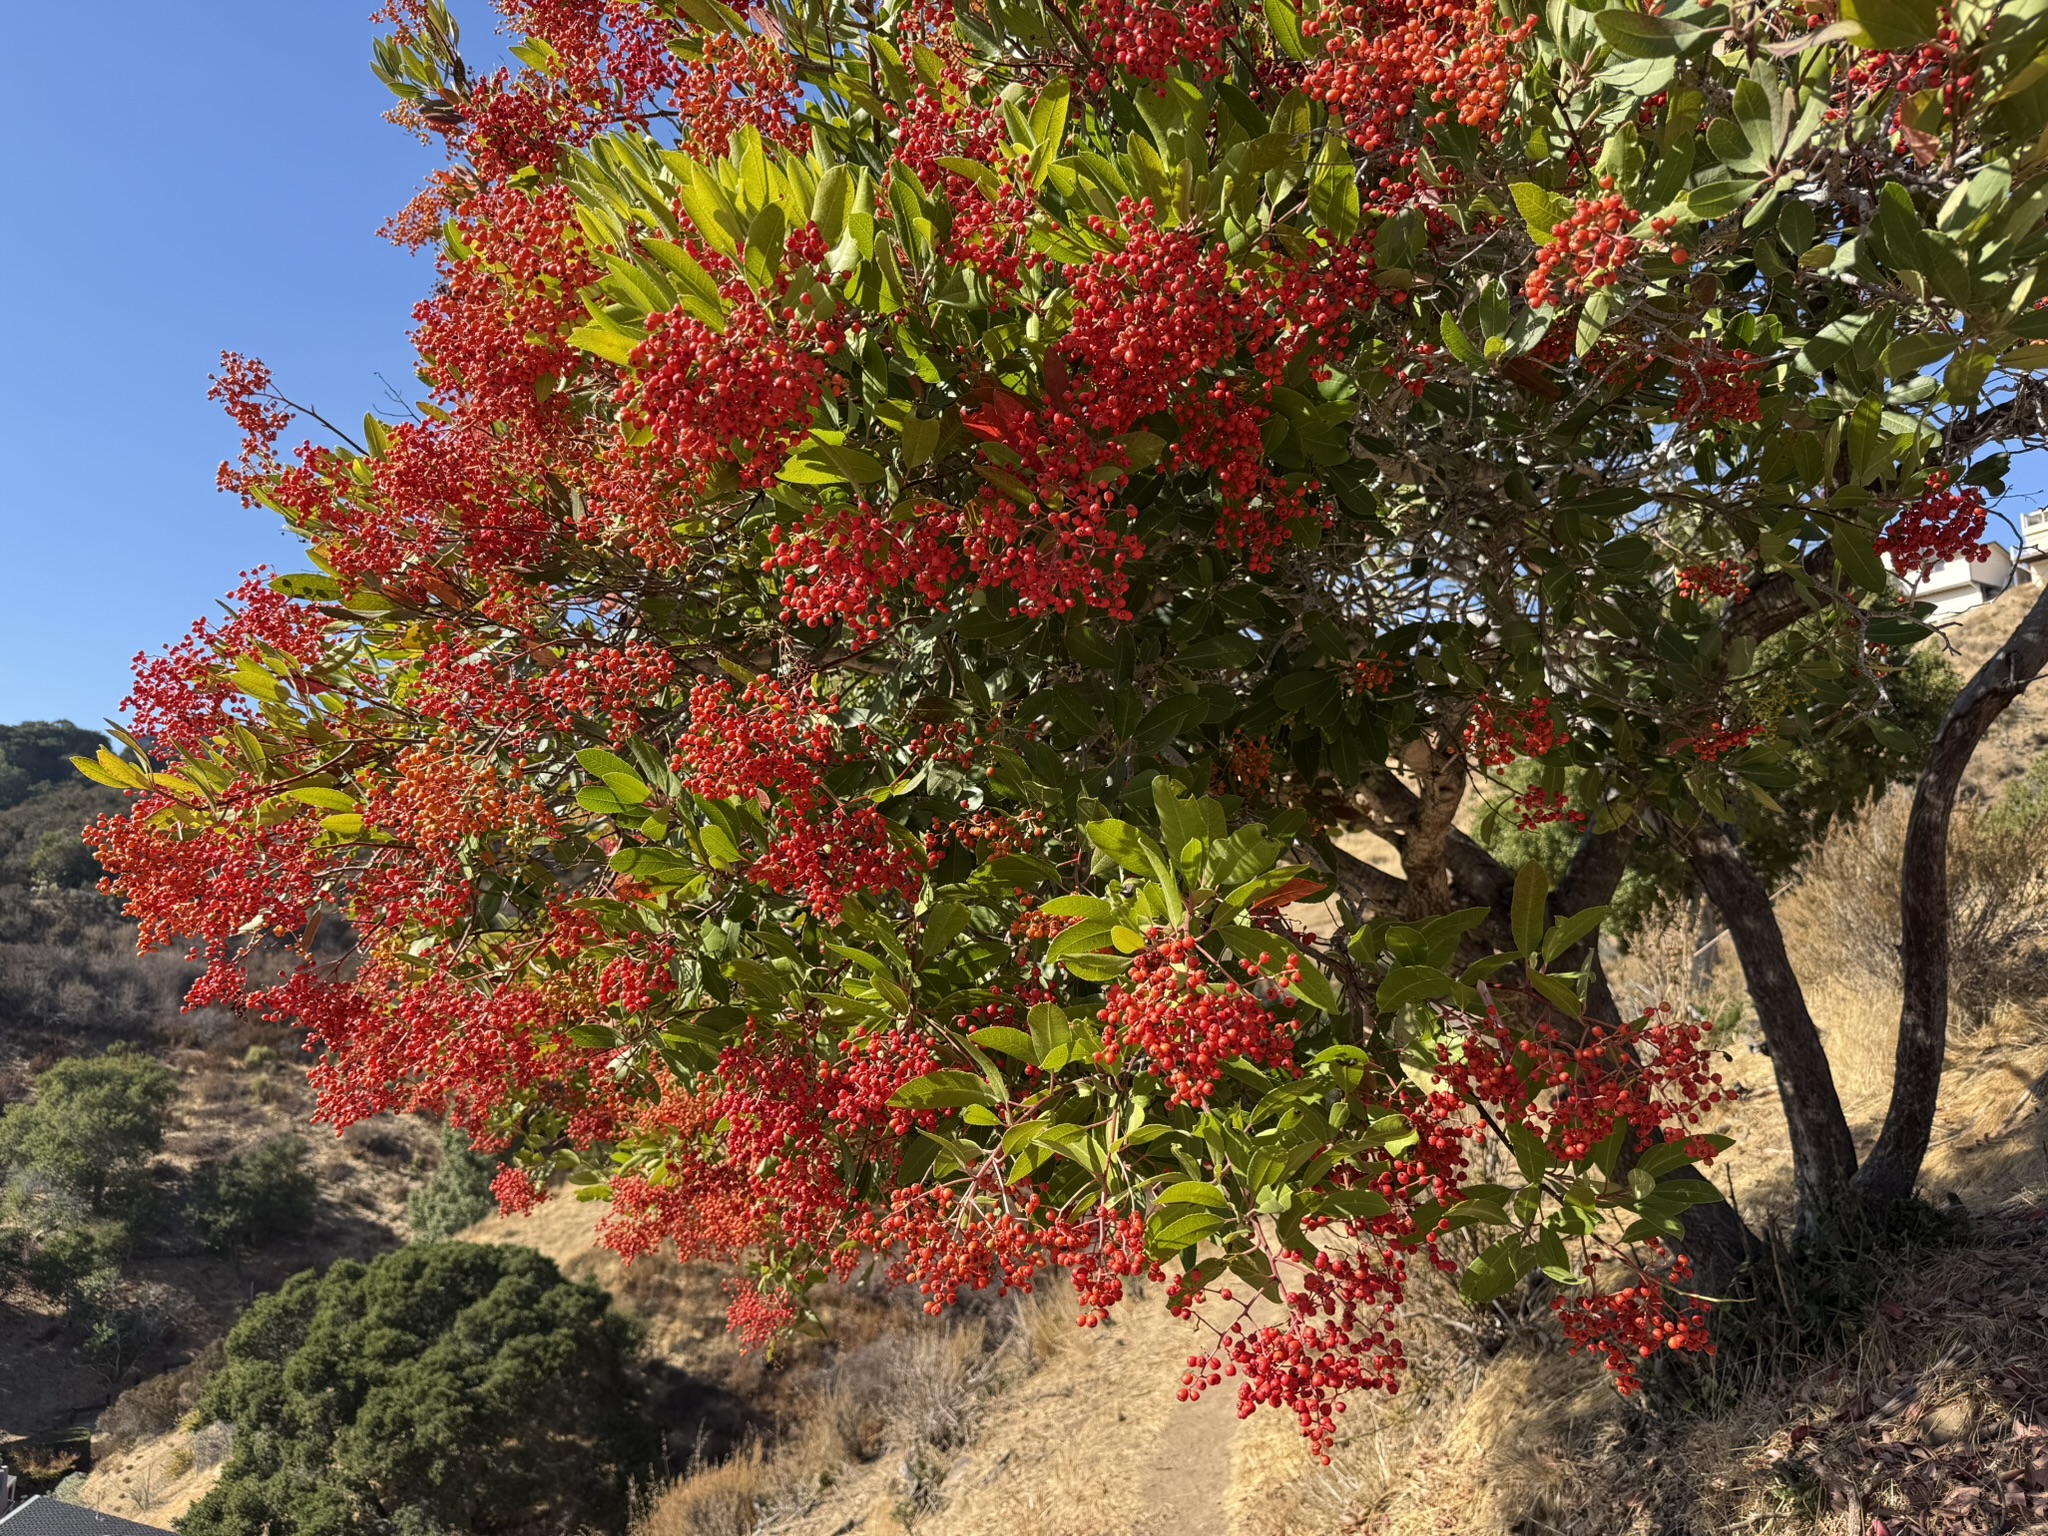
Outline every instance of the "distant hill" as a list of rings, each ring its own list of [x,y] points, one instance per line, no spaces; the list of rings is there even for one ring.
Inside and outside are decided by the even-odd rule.
[[[1975,751],[1966,782],[1967,789],[1991,797],[2006,783],[2021,776],[2048,754],[2048,683],[2040,683],[2020,694]],[[1967,681],[2009,636],[2040,593],[2039,586],[2017,587],[1951,621],[1929,645],[1942,648],[1962,681]]]
[[[67,721],[32,721],[14,725],[0,725],[0,811],[18,806],[40,791],[59,785],[73,785],[81,781],[69,760],[73,756],[90,756],[109,743],[98,733],[78,727]]]
[[[105,737],[62,720],[0,725],[0,1106],[19,1094],[28,1074],[57,1057],[100,1048],[115,1040],[158,1043],[179,1024],[179,1011],[195,969],[177,955],[136,956],[134,927],[121,917],[119,900],[97,893],[102,871],[80,838],[83,829],[100,816],[123,811],[123,795],[83,779],[68,760],[106,747]]]

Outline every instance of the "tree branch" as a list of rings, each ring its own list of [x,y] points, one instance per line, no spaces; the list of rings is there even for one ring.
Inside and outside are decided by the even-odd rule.
[[[1962,777],[1976,748],[1991,725],[2048,664],[2048,591],[2043,591],[2001,648],[1984,664],[1957,697],[1937,735],[1916,789],[1902,855],[1900,949],[1904,986],[1892,1095],[1879,1140],[1855,1181],[1855,1189],[1880,1213],[1911,1195],[1928,1148],[1945,1060],[1949,997],[1950,915],[1947,882],[1949,828]]]

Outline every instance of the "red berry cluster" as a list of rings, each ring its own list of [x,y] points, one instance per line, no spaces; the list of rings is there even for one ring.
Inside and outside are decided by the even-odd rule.
[[[1586,812],[1571,807],[1569,795],[1563,791],[1550,791],[1539,785],[1530,785],[1517,792],[1512,801],[1518,825],[1526,830],[1544,825],[1563,822],[1576,829],[1585,827],[1587,820]]]
[[[222,352],[220,372],[212,375],[207,398],[221,402],[243,435],[237,463],[221,463],[216,477],[219,488],[237,494],[245,506],[255,506],[253,492],[258,483],[276,474],[282,466],[276,452],[277,441],[293,417],[275,393],[272,375],[264,363],[232,352]]]
[[[1089,91],[1097,94],[1108,88],[1110,76],[1102,66],[1109,63],[1133,79],[1160,83],[1177,67],[1185,67],[1197,79],[1212,80],[1225,71],[1224,53],[1240,30],[1223,0],[1193,0],[1181,5],[1160,4],[1155,0],[1090,0],[1081,13],[1081,31],[1095,62],[1086,79]]]
[[[1536,265],[1523,285],[1530,306],[1541,309],[1563,303],[1566,296],[1584,296],[1618,281],[1620,269],[1633,258],[1641,242],[1624,232],[1641,218],[1620,193],[1608,192],[1598,197],[1578,200],[1570,214],[1551,228],[1552,240],[1539,249]],[[1603,186],[1611,183],[1611,178],[1603,178]]]
[[[1746,567],[1743,561],[1730,559],[1711,564],[1694,564],[1679,569],[1676,578],[1676,590],[1680,596],[1698,601],[1710,596],[1740,601],[1749,595],[1750,589],[1743,579]]]
[[[1515,1030],[1494,1013],[1476,1021],[1459,1047],[1438,1046],[1438,1074],[1460,1102],[1492,1104],[1503,1122],[1519,1123],[1565,1163],[1583,1161],[1620,1126],[1630,1126],[1639,1146],[1655,1135],[1699,1123],[1707,1109],[1727,1096],[1700,1043],[1706,1025],[1655,1011],[1618,1028],[1591,1025],[1580,1042],[1568,1041],[1555,1026],[1544,1022],[1525,1032]]]
[[[1350,690],[1354,694],[1381,693],[1387,690],[1395,680],[1395,671],[1385,660],[1374,658],[1354,660],[1351,670]]]
[[[722,1286],[730,1299],[727,1311],[727,1330],[737,1335],[742,1351],[767,1347],[787,1331],[799,1316],[799,1308],[786,1292],[735,1279],[727,1279]]]
[[[1687,754],[1702,762],[1713,763],[1752,744],[1763,732],[1763,727],[1755,725],[1737,727],[1717,722],[1696,735],[1673,740],[1670,750],[1673,755]]]
[[[851,506],[818,507],[811,518],[786,534],[780,525],[770,531],[771,552],[763,569],[784,571],[782,613],[785,620],[820,627],[843,622],[857,646],[871,643],[892,626],[896,617],[887,595],[907,588],[934,611],[943,612],[966,569],[952,541],[962,523],[959,515],[935,504],[892,513],[862,498]]]
[[[1272,1069],[1293,1067],[1293,1021],[1249,988],[1214,975],[1195,938],[1156,939],[1135,961],[1126,976],[1110,988],[1098,1017],[1104,1026],[1098,1062],[1113,1067],[1122,1056],[1140,1058],[1170,1086],[1169,1106],[1203,1106],[1209,1101],[1227,1063],[1241,1058]],[[1249,978],[1259,978],[1274,966],[1266,993],[1282,993],[1299,974],[1299,963],[1290,956],[1283,966],[1263,955],[1259,962],[1242,965]]]
[[[1638,1270],[1633,1283],[1608,1292],[1590,1291],[1553,1299],[1551,1305],[1573,1354],[1591,1352],[1600,1355],[1624,1396],[1640,1389],[1640,1366],[1660,1349],[1715,1353],[1704,1308],[1687,1300],[1675,1308],[1670,1298],[1690,1275],[1689,1261],[1681,1255],[1673,1261],[1662,1279]]]
[[[800,895],[814,913],[834,919],[848,896],[858,891],[915,896],[928,858],[908,852],[891,838],[890,825],[871,804],[841,805],[826,788],[824,770],[840,759],[830,703],[806,703],[766,675],[752,682],[736,705],[732,684],[724,680],[698,681],[690,695],[690,725],[680,739],[671,765],[691,791],[711,799],[751,799],[774,815],[774,833],[767,851],[752,863],[749,876],[770,890]]]
[[[721,463],[737,469],[742,485],[759,488],[772,483],[792,446],[809,432],[813,412],[838,380],[828,369],[825,351],[836,351],[842,334],[827,322],[781,317],[748,295],[735,304],[721,333],[680,310],[649,316],[647,339],[634,349],[635,380],[619,389],[624,429],[651,433],[653,447],[667,459],[703,466],[706,473]]]
[[[1674,355],[1673,364],[1680,381],[1680,391],[1672,413],[1680,423],[1695,429],[1727,423],[1755,423],[1761,419],[1761,394],[1753,373],[1760,365],[1750,354],[1737,348],[1723,351],[1711,346],[1697,351],[1688,349]]]
[[[1947,472],[1938,470],[1930,475],[1926,489],[1916,500],[1901,509],[1890,524],[1872,541],[1879,554],[1889,557],[1894,570],[1903,575],[1916,572],[1923,576],[1939,562],[1958,559],[1979,560],[1988,552],[1983,537],[1989,513],[1982,490],[1974,486],[1952,487]]]
[[[158,657],[139,653],[134,660],[134,684],[120,706],[136,735],[170,749],[198,750],[232,722],[255,719],[253,707],[231,680],[218,675],[223,665],[231,667],[238,658],[276,651],[309,667],[322,656],[327,621],[315,608],[272,591],[263,568],[243,573],[241,583],[229,597],[230,615],[226,622],[195,621],[185,638]]]
[[[1081,1326],[1094,1326],[1124,1295],[1124,1279],[1140,1276],[1163,1280],[1163,1272],[1146,1256],[1143,1216],[1119,1214],[1100,1204],[1080,1217],[1046,1207],[1039,1191],[1007,1193],[994,1180],[981,1180],[969,1191],[919,1185],[893,1191],[886,1212],[862,1218],[857,1227],[857,1240],[870,1251],[894,1255],[887,1271],[893,1284],[914,1284],[926,1298],[926,1311],[936,1316],[964,1290],[1030,1291],[1035,1277],[1048,1269],[1065,1270],[1082,1305]]]
[[[1406,1362],[1401,1343],[1394,1335],[1396,1309],[1406,1293],[1406,1268],[1399,1254],[1360,1251],[1348,1253],[1321,1251],[1312,1260],[1292,1251],[1279,1256],[1291,1279],[1282,1288],[1287,1315],[1284,1321],[1256,1327],[1242,1316],[1220,1332],[1213,1353],[1190,1356],[1176,1397],[1191,1402],[1228,1377],[1238,1377],[1238,1416],[1247,1418],[1261,1406],[1290,1410],[1315,1457],[1327,1465],[1338,1416],[1346,1411],[1348,1397],[1370,1390],[1395,1391]],[[1189,1316],[1196,1298],[1169,1291],[1168,1305],[1178,1315]],[[1234,1299],[1226,1289],[1220,1299]]]
[[[668,107],[681,127],[686,140],[699,156],[724,156],[733,134],[745,127],[754,127],[769,144],[800,151],[809,145],[809,129],[802,116],[802,88],[778,39],[764,32],[720,32],[696,34],[697,60],[676,79]]]
[[[1425,126],[1456,121],[1465,126],[1495,131],[1522,66],[1512,50],[1536,29],[1536,16],[1508,24],[1489,0],[1364,0],[1325,8],[1302,21],[1303,37],[1320,44],[1323,55],[1309,66],[1301,82],[1302,92],[1340,116],[1353,143],[1366,153],[1392,147],[1405,138],[1419,95],[1429,106],[1419,119]]]
[[[1502,767],[1520,757],[1543,758],[1565,746],[1569,739],[1558,727],[1551,713],[1551,698],[1539,695],[1517,710],[1484,698],[1474,702],[1463,732],[1464,747],[1481,768]]]

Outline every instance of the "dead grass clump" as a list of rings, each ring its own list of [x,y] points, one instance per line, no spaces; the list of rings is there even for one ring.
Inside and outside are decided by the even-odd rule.
[[[1951,991],[1957,1029],[1964,1034],[1987,1027],[2002,1005],[2029,1006],[2048,999],[2048,797],[2030,792],[2027,780],[1994,802],[1976,801],[1958,806],[1951,826],[1948,879],[1952,912]],[[1896,787],[1853,822],[1839,823],[1818,848],[1797,891],[1781,910],[1788,943],[1808,978],[1835,977],[1854,988],[1878,984],[1895,993],[1900,983],[1898,890],[1912,797]]]
[[[1712,908],[1700,901],[1661,908],[1655,918],[1629,936],[1624,951],[1606,968],[1617,1002],[1625,1014],[1639,1014],[1667,1004],[1686,1018],[1709,1021],[1713,1043],[1721,1043],[1740,1024],[1748,1005],[1739,971],[1729,960],[1718,922],[1711,920]]]
[[[758,1443],[722,1463],[690,1472],[657,1495],[633,1526],[634,1536],[751,1536],[770,1510],[772,1485],[768,1459]]]
[[[109,1451],[116,1451],[144,1439],[169,1432],[191,1413],[208,1378],[216,1371],[224,1358],[222,1342],[216,1340],[188,1364],[155,1376],[123,1392],[100,1416],[96,1431],[110,1440]]]
[[[1032,1292],[1015,1295],[1010,1336],[1026,1367],[1033,1370],[1061,1358],[1072,1346],[1079,1331],[1076,1325],[1077,1303],[1063,1276],[1041,1277]]]
[[[779,1527],[813,1509],[853,1466],[891,1458],[900,1462],[897,1497],[905,1521],[934,1506],[950,1454],[972,1440],[984,1401],[1006,1368],[1030,1350],[1026,1340],[1037,1311],[1019,1306],[1008,1328],[996,1328],[978,1316],[947,1324],[905,1314],[896,1330],[881,1331],[832,1360],[790,1417],[790,1432],[772,1443],[754,1442],[724,1462],[698,1466],[657,1494],[634,1525],[633,1536],[745,1536]]]

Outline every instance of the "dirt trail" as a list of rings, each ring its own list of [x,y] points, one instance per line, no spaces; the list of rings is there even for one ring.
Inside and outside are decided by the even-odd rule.
[[[1163,1427],[1144,1472],[1142,1498],[1147,1514],[1131,1536],[1229,1536],[1227,1500],[1233,1474],[1233,1447],[1239,1423],[1234,1390],[1227,1386],[1209,1391],[1198,1404],[1179,1409]]]

